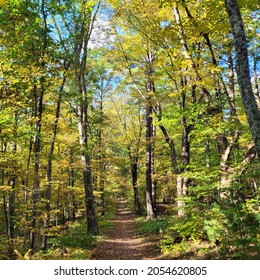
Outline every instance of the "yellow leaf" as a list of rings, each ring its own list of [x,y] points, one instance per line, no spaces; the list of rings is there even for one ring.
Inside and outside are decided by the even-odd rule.
[[[0,0],[0,8],[5,6],[6,2],[6,0]]]

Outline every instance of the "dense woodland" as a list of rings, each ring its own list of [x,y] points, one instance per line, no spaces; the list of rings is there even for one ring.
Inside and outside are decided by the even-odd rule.
[[[260,139],[259,1],[255,0],[238,1],[232,0],[123,0],[5,0],[0,3],[0,259],[30,258],[37,259],[62,258],[60,251],[71,252],[70,258],[87,258],[87,253],[100,242],[114,214],[117,198],[127,198],[127,204],[138,217],[139,234],[159,235],[161,251],[170,254],[188,251],[192,246],[198,249],[196,254],[205,253],[204,258],[259,259]]]

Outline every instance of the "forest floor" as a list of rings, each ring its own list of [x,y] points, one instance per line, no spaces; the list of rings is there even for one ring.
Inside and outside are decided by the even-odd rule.
[[[160,259],[161,251],[158,245],[158,238],[154,237],[144,238],[136,235],[136,225],[135,220],[136,216],[128,209],[126,207],[126,201],[122,199],[120,201],[119,199],[115,217],[112,221],[112,225],[111,229],[107,232],[107,236],[102,242],[98,244],[93,253],[91,259],[94,260],[149,260]]]

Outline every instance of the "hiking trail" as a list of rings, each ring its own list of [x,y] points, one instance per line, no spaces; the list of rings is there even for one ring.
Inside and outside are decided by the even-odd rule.
[[[97,245],[95,249],[91,258],[93,260],[151,260],[160,258],[161,253],[155,241],[147,240],[141,237],[136,236],[135,229],[136,229],[136,225],[134,220],[136,216],[128,209],[126,207],[126,201],[122,199],[118,200],[118,205],[115,217],[112,221],[112,229],[107,238]]]

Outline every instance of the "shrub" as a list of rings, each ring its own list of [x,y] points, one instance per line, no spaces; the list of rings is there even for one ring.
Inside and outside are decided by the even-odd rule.
[[[204,230],[206,231],[208,240],[215,243],[220,241],[224,238],[227,233],[227,228],[228,220],[225,216],[225,215],[219,205],[215,204],[213,204],[211,209],[207,212],[207,216],[205,220],[204,221]]]
[[[194,241],[202,239],[204,235],[203,228],[203,218],[195,213],[191,215],[183,217],[174,217],[169,221],[169,225],[167,229],[163,239],[162,238],[161,245],[162,249],[166,252],[170,252],[173,248],[174,246],[175,250],[176,244],[183,244],[179,247],[182,248],[182,249],[186,247],[185,242],[190,241]]]
[[[91,248],[94,246],[94,242],[95,240],[93,236],[88,233],[87,232],[85,221],[77,221],[72,224],[67,233],[59,237],[63,246],[67,247],[78,248]]]
[[[137,231],[138,234],[143,235],[149,235],[161,233],[165,231],[167,229],[168,225],[168,221],[165,219],[146,220],[145,218],[138,218],[137,221],[139,225],[139,227]]]

